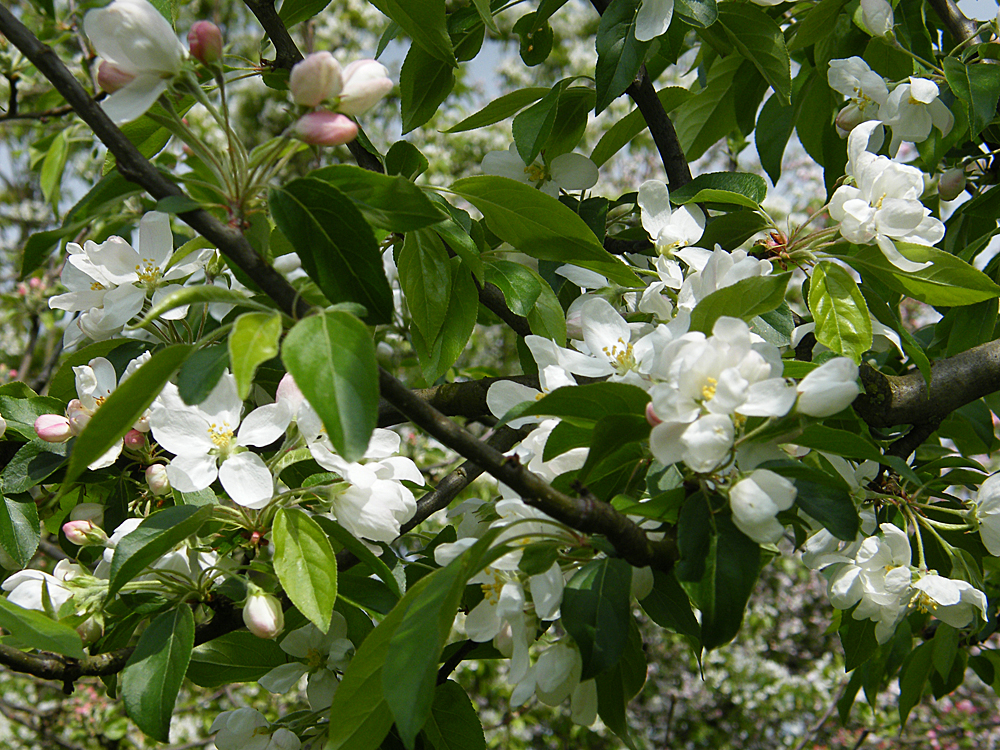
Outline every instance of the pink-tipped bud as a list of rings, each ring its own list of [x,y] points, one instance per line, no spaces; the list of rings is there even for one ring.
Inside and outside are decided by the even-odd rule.
[[[190,52],[193,57],[207,66],[214,64],[222,58],[223,39],[221,30],[213,22],[202,20],[194,23],[188,33],[188,40]]]
[[[125,447],[133,449],[140,449],[144,447],[146,442],[145,434],[132,428],[124,437],[124,443]]]
[[[840,110],[835,120],[835,125],[839,135],[844,139],[856,127],[867,119],[857,104],[851,103]]]
[[[300,118],[291,129],[294,135],[305,143],[312,145],[335,146],[344,144],[354,140],[358,133],[358,126],[344,115],[323,110],[309,113]]]
[[[89,617],[77,626],[76,630],[80,636],[84,646],[95,643],[103,634],[103,629],[102,624],[92,617]]]
[[[372,59],[353,61],[343,70],[343,85],[337,110],[347,115],[358,116],[371,108],[392,91],[394,84],[388,76],[388,71],[383,65]]]
[[[65,523],[62,528],[65,535],[70,542],[75,545],[81,547],[95,545],[105,546],[109,539],[104,530],[87,520],[76,520]]]
[[[966,174],[964,170],[959,168],[954,168],[944,172],[939,181],[938,186],[939,197],[943,200],[950,201],[955,199],[965,190],[966,182]]]
[[[42,414],[34,421],[34,428],[36,433],[41,440],[52,443],[60,443],[65,442],[73,436],[73,432],[69,421],[65,416],[54,414]]]
[[[645,411],[645,415],[648,423],[654,427],[663,422],[656,414],[652,402],[647,404]]]
[[[156,496],[167,494],[171,489],[165,466],[161,464],[153,464],[146,468],[145,473],[145,478],[150,491]]]
[[[308,107],[315,107],[325,100],[339,95],[342,89],[343,81],[340,65],[330,52],[323,51],[310,54],[292,68],[288,85],[293,99],[297,104]]]
[[[117,91],[129,84],[135,77],[135,75],[127,72],[113,63],[103,60],[98,67],[97,82],[101,89],[109,94]]]
[[[251,633],[260,638],[271,639],[281,633],[284,627],[283,611],[280,602],[273,596],[258,589],[251,592],[243,609],[243,619],[246,626]]]
[[[69,421],[71,430],[73,435],[77,436],[81,434],[89,422],[92,416],[92,412],[84,407],[79,399],[72,399],[67,406],[67,417]]]

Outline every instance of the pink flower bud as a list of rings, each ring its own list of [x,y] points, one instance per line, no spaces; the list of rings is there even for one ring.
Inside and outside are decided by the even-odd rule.
[[[652,402],[651,402],[646,405],[645,413],[647,421],[650,425],[654,427],[663,422],[656,414]]]
[[[108,541],[108,537],[104,530],[87,520],[76,520],[65,523],[62,528],[64,533],[69,541],[73,544],[81,547],[95,545],[105,545]]]
[[[223,39],[221,30],[213,22],[203,20],[195,22],[189,30],[188,39],[190,52],[193,57],[207,66],[212,64],[221,59],[223,47]]]
[[[356,116],[366,112],[392,91],[394,84],[388,76],[388,70],[375,60],[367,59],[352,62],[343,70],[343,87],[337,109],[344,114]]]
[[[124,87],[134,79],[135,75],[120,68],[113,63],[103,60],[98,67],[97,82],[101,89],[109,94],[117,91]]]
[[[72,433],[75,437],[81,434],[89,422],[93,413],[84,407],[79,399],[72,399],[67,406],[67,415]]]
[[[125,447],[135,449],[140,449],[145,446],[146,440],[144,433],[132,428],[124,437],[124,443]]]
[[[315,107],[326,99],[339,95],[343,85],[343,80],[340,65],[329,52],[323,51],[310,54],[292,68],[289,80],[289,89],[295,102],[306,107]]]
[[[964,190],[966,185],[966,175],[964,170],[959,168],[947,170],[941,177],[938,186],[938,190],[940,198],[948,201],[956,199]]]
[[[73,432],[69,421],[65,416],[54,414],[42,414],[34,421],[34,429],[39,438],[46,442],[55,443],[60,443],[65,442],[73,436]]]
[[[292,129],[295,136],[306,143],[313,145],[335,146],[347,143],[355,139],[358,133],[358,126],[344,115],[323,110],[306,114],[296,122]]]
[[[248,630],[256,636],[262,638],[271,639],[280,634],[284,627],[283,611],[280,602],[273,596],[258,589],[251,592],[243,609],[243,619]]]
[[[145,473],[146,482],[151,492],[156,496],[167,494],[171,489],[165,466],[161,464],[153,464],[146,468]]]

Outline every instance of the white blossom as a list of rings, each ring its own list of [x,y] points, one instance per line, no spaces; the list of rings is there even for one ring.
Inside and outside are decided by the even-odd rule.
[[[976,621],[986,621],[987,600],[985,594],[966,581],[946,578],[931,572],[919,578],[912,586],[917,592],[914,596],[913,606],[956,628],[963,628]]]
[[[525,164],[518,152],[514,143],[507,150],[490,152],[483,158],[482,169],[485,174],[505,177],[536,186],[545,193],[554,197],[558,195],[560,190],[577,191],[589,189],[597,183],[599,172],[597,166],[588,158],[580,154],[568,153],[554,157],[548,164]]]
[[[930,80],[911,76],[908,83],[898,85],[889,96],[880,115],[881,121],[892,129],[892,138],[889,148],[890,155],[895,155],[902,141],[920,143],[929,137],[932,127],[937,127],[943,136],[950,132],[954,124],[954,117],[946,105],[938,98],[939,92],[937,84]]]
[[[704,213],[698,205],[684,206],[674,209],[670,203],[668,186],[664,183],[656,180],[650,180],[643,183],[639,188],[637,201],[639,206],[642,224],[660,254],[670,254],[675,250],[695,244],[702,236],[706,220]]]
[[[797,387],[798,397],[795,408],[799,413],[819,418],[831,416],[838,413],[849,406],[861,391],[858,382],[858,367],[851,359],[843,357],[839,357],[830,360],[806,375]]]
[[[759,544],[774,543],[780,539],[784,531],[782,524],[776,518],[777,513],[790,508],[796,496],[796,489],[794,484],[786,478],[765,469],[759,469],[735,484],[731,489],[729,495],[733,521],[742,532]]]

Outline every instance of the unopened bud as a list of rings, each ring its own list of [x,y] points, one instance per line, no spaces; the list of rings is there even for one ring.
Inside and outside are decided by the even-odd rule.
[[[853,129],[866,120],[865,116],[858,105],[851,103],[840,110],[835,120],[835,125],[839,136],[845,138]]]
[[[297,104],[308,107],[318,106],[323,100],[340,95],[343,85],[341,67],[331,53],[325,51],[310,54],[291,69],[288,86],[293,99]]]
[[[193,24],[188,34],[188,40],[190,52],[193,57],[208,67],[222,58],[223,39],[221,30],[213,22],[202,20]]]
[[[109,94],[117,91],[129,84],[136,76],[123,70],[113,63],[103,60],[98,67],[97,82],[101,89]]]
[[[73,432],[69,421],[65,416],[54,414],[42,414],[34,421],[34,428],[36,433],[41,440],[52,443],[60,443],[65,442],[73,436]]]
[[[344,144],[354,140],[358,133],[358,126],[346,116],[323,110],[309,113],[298,120],[292,128],[294,135],[304,142],[313,145],[335,146]]]
[[[166,472],[166,467],[161,464],[153,464],[146,468],[145,473],[146,482],[153,495],[160,496],[168,493],[171,488]]]
[[[353,61],[343,71],[343,85],[337,109],[344,114],[356,116],[366,112],[392,91],[394,84],[388,76],[388,71],[383,65],[372,59]]]
[[[125,447],[133,449],[140,449],[145,446],[146,439],[144,433],[134,429],[132,429],[123,437]]]
[[[101,624],[91,616],[77,626],[76,630],[80,636],[84,646],[92,644],[98,640],[103,634],[103,628]]]
[[[62,528],[65,535],[72,544],[82,547],[96,545],[105,546],[109,539],[104,530],[87,520],[78,520],[65,523]]]
[[[248,630],[256,636],[261,638],[272,639],[282,632],[284,625],[283,611],[280,603],[275,597],[260,590],[260,588],[250,592],[243,610],[243,619]]]
[[[955,199],[964,191],[966,184],[966,174],[964,170],[960,168],[954,168],[944,172],[939,181],[938,186],[938,191],[939,195],[942,200],[950,201]]]
[[[647,421],[650,425],[654,427],[663,421],[656,415],[652,402],[651,402],[646,405],[645,414]]]

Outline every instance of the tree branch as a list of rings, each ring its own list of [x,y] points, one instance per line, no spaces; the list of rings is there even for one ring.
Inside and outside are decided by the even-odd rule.
[[[857,398],[853,405],[858,414],[872,427],[884,428],[902,424],[923,425],[939,422],[952,412],[971,402],[1000,389],[1000,339],[979,346],[949,358],[937,362],[932,366],[930,389],[919,372],[898,376],[885,375],[870,366],[862,366],[861,377],[866,392]]]
[[[496,382],[509,381],[537,389],[541,389],[537,375],[522,375],[487,378],[471,381],[443,384],[424,389],[412,390],[418,397],[446,416],[459,416],[468,419],[477,419],[491,414],[486,401],[486,396],[490,387]],[[387,427],[408,421],[407,417],[387,401],[382,400],[379,405],[378,427]]]
[[[248,7],[261,25],[275,49],[276,56],[273,61],[260,61],[273,69],[289,69],[304,58],[298,49],[276,11],[274,0],[244,0],[244,4]]]
[[[978,26],[977,22],[965,16],[953,0],[929,0],[929,4],[939,17],[949,32],[957,42],[963,42],[971,39],[975,36]]]

